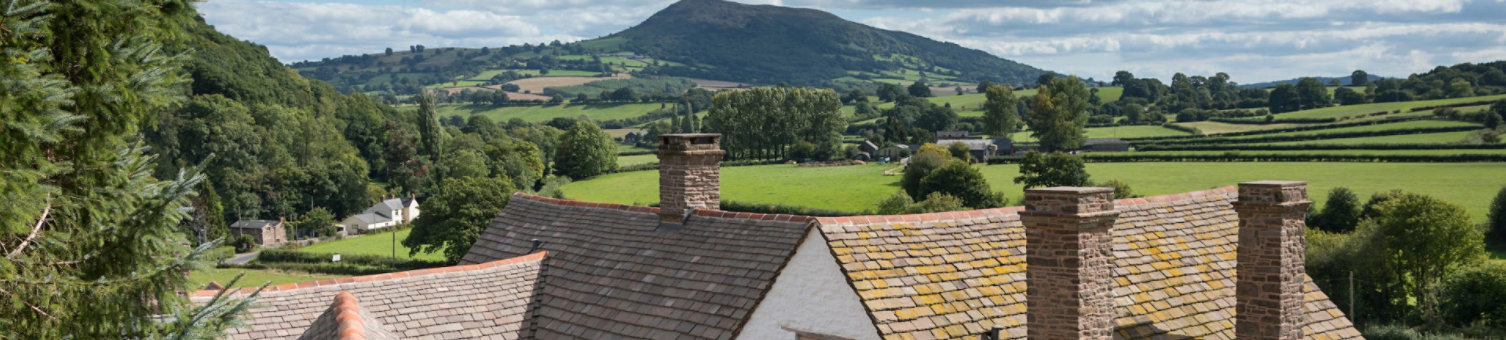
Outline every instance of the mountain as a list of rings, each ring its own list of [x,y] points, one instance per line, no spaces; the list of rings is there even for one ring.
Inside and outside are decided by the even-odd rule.
[[[1033,81],[1045,71],[980,51],[903,32],[884,30],[846,20],[823,11],[765,5],[748,5],[720,0],[682,0],[655,14],[639,25],[601,39],[607,42],[620,42],[621,49],[681,64],[659,68],[661,74],[760,83],[787,82],[801,84],[819,84],[826,81],[857,79],[902,78],[906,72],[915,76],[924,71],[931,79],[982,80],[1020,84]]]
[[[291,67],[308,77],[325,81],[343,92],[364,92],[393,102],[395,95],[414,94],[425,88],[468,88],[499,85],[513,80],[541,75],[601,76],[629,72],[639,77],[674,76],[768,85],[780,83],[839,88],[871,88],[876,81],[907,84],[923,78],[933,85],[964,84],[983,80],[1016,84],[1031,84],[1045,71],[976,50],[907,33],[879,29],[846,20],[822,11],[764,5],[747,5],[719,0],[683,0],[656,13],[637,26],[601,38],[569,43],[554,42],[491,48],[427,48],[417,45],[382,52],[292,63]]]

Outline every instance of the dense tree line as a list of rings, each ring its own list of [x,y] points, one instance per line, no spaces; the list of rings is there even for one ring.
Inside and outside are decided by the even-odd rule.
[[[704,120],[703,130],[723,134],[722,147],[728,152],[727,159],[786,159],[789,148],[801,143],[808,143],[821,152],[834,155],[840,150],[840,134],[847,123],[841,119],[839,98],[834,91],[805,88],[757,88],[740,91],[722,92],[714,96],[708,114]]]

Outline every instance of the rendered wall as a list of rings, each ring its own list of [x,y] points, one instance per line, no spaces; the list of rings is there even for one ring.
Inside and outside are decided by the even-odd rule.
[[[820,231],[813,227],[786,267],[780,274],[769,293],[754,311],[749,321],[739,335],[739,339],[786,339],[793,340],[797,331],[854,339],[879,339],[878,334],[856,294],[846,280]]]

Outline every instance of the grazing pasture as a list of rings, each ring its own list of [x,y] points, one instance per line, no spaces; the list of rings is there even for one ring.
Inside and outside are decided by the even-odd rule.
[[[573,119],[582,116],[595,120],[619,119],[637,117],[658,109],[662,106],[657,103],[633,103],[629,104],[596,104],[576,105],[572,104],[544,106],[502,106],[480,105],[441,105],[437,107],[438,116],[442,117],[455,116],[468,117],[472,115],[484,115],[497,122],[505,122],[513,118],[519,118],[532,122],[540,122],[562,117]]]
[[[1117,179],[1127,182],[1136,194],[1145,195],[1169,194],[1232,185],[1244,181],[1271,179],[1309,181],[1311,200],[1322,203],[1331,187],[1343,186],[1355,191],[1363,199],[1376,192],[1398,189],[1432,195],[1465,208],[1476,222],[1483,220],[1490,199],[1506,182],[1506,163],[1401,163],[1237,162],[1141,162],[1137,163],[1088,163],[1087,168],[1094,181]],[[798,168],[792,165],[771,165],[723,167],[721,176],[723,199],[742,202],[780,204],[849,211],[860,211],[873,208],[879,201],[898,191],[899,176],[882,176],[882,171],[893,166],[876,164],[855,166]],[[610,174],[571,183],[564,187],[567,197],[583,200],[635,204],[657,203],[657,170]],[[1019,173],[1016,165],[978,166],[995,191],[1003,191],[1012,205],[1021,202],[1024,189],[1011,181]]]
[[[596,81],[608,79],[629,79],[632,75],[624,74],[618,74],[611,77],[571,76],[557,76],[539,77],[520,79],[508,82],[519,86],[519,92],[525,91],[529,91],[533,93],[543,93],[544,89],[550,87],[559,87],[580,85]],[[551,75],[556,74],[551,71]]]

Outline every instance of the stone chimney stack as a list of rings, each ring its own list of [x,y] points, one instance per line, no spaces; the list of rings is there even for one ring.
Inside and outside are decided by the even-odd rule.
[[[659,136],[660,147],[657,152],[660,162],[660,222],[677,223],[682,222],[688,211],[694,208],[720,209],[719,174],[719,163],[725,152],[720,147],[721,134],[699,133],[689,134],[667,134]]]
[[[1112,236],[1109,231],[1118,216],[1114,203],[1114,192],[1112,188],[1055,187],[1025,190],[1025,209],[1020,215],[1026,233],[1027,321],[1027,339],[1079,339],[1108,340],[1112,338],[1114,321]]]
[[[1305,216],[1312,201],[1306,200],[1306,182],[1272,181],[1239,183],[1238,198],[1233,205],[1239,217],[1239,229],[1237,252],[1236,311],[1236,338],[1241,340],[1262,339],[1298,340],[1303,338],[1303,328],[1306,312],[1304,307],[1305,261]]]

